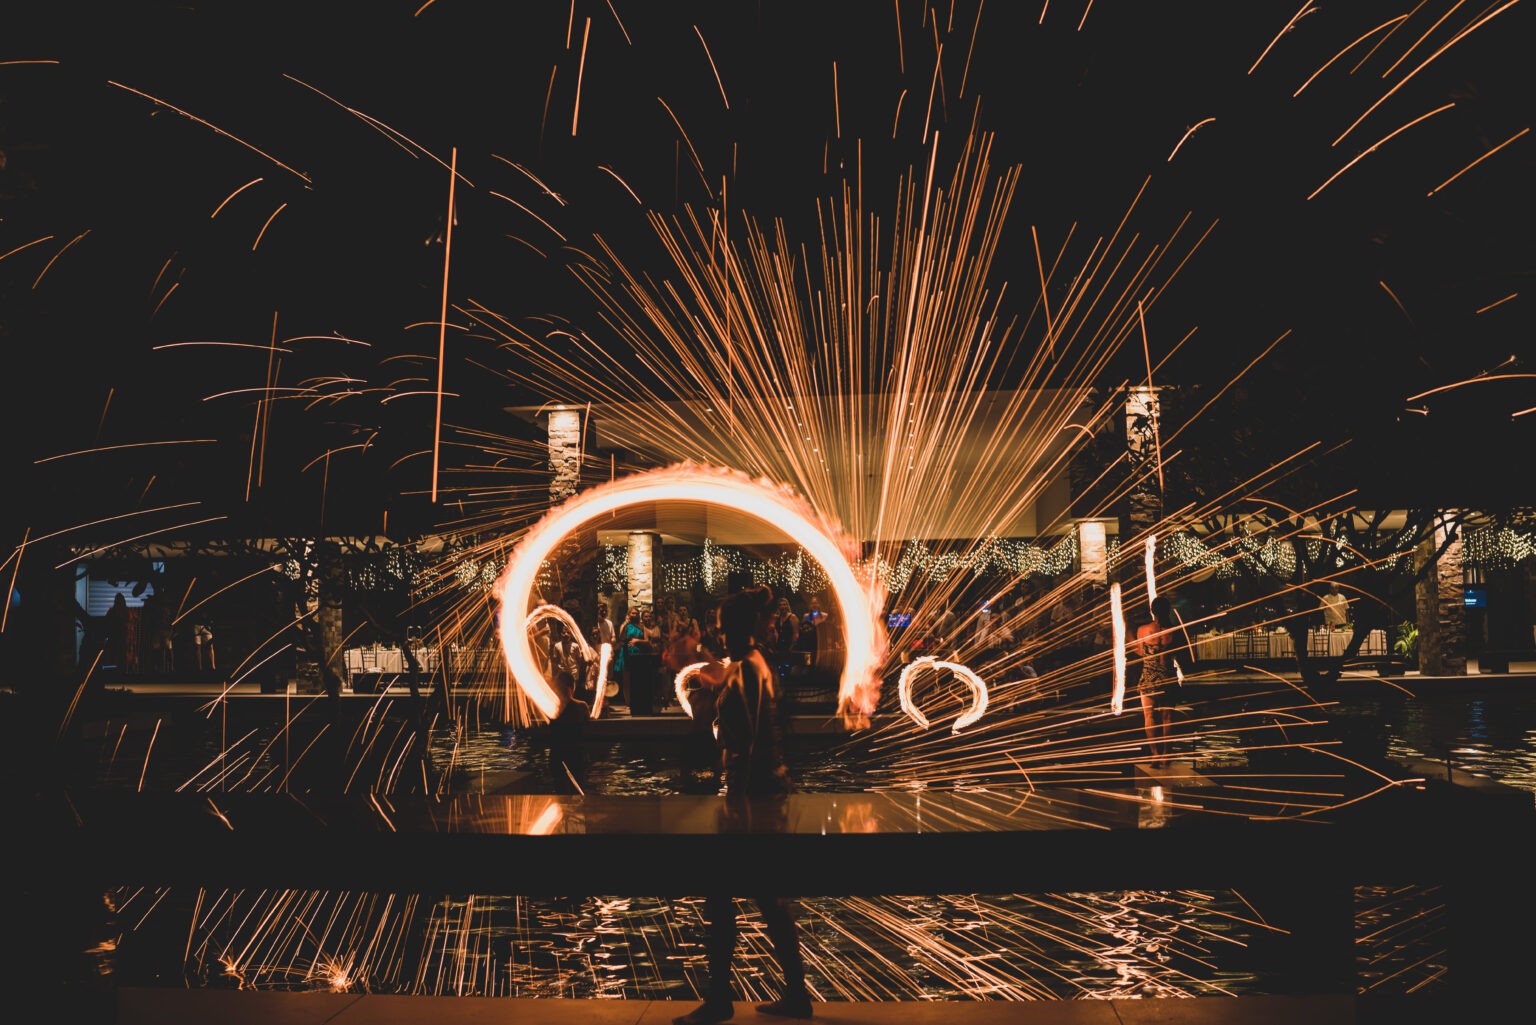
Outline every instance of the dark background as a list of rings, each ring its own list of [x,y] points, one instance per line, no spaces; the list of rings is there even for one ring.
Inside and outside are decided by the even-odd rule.
[[[1518,3],[1424,66],[1337,146],[1348,125],[1478,14],[1426,3],[1355,71],[1380,31],[1292,96],[1309,75],[1364,32],[1404,13],[1399,4],[1357,3],[1305,15],[1249,70],[1297,11],[1292,1],[1128,3],[988,3],[921,6],[912,2],[540,3],[155,3],[34,5],[8,22],[0,50],[0,253],[46,238],[0,261],[0,339],[7,367],[5,546],[108,515],[186,500],[197,507],[134,521],[145,530],[216,515],[232,529],[312,520],[322,501],[333,523],[430,522],[429,474],[449,155],[459,167],[449,302],[483,305],[518,325],[576,326],[627,359],[571,273],[603,237],[635,267],[666,270],[644,216],[718,204],[723,181],[729,207],[816,243],[816,206],[856,173],[869,210],[894,209],[901,174],[926,166],[925,121],[949,161],[973,127],[996,133],[993,164],[1023,169],[995,272],[1022,323],[1039,291],[1030,227],[1046,247],[1110,235],[1136,199],[1125,229],[1149,241],[1214,232],[1147,314],[1155,353],[1199,328],[1161,376],[1217,389],[1286,329],[1292,335],[1242,379],[1244,406],[1281,449],[1312,437],[1347,446],[1331,465],[1341,481],[1444,504],[1528,501],[1531,380],[1475,385],[1411,403],[1408,397],[1491,370],[1530,372],[1533,135],[1522,137],[1431,198],[1431,188],[1532,122],[1531,12]],[[519,381],[516,347],[451,310],[444,421],[518,434],[502,407],[544,399]],[[252,431],[275,321],[278,339],[332,335],[288,343],[281,380],[355,395],[273,408],[261,486],[250,482]],[[1457,105],[1383,144],[1310,200],[1324,180],[1401,125],[1451,100]],[[197,439],[195,443],[41,460],[93,446]],[[1139,377],[1139,344],[1110,373]]]

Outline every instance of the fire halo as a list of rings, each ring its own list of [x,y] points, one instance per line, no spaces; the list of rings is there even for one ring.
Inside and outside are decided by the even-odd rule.
[[[528,636],[528,608],[539,569],[565,537],[597,517],[632,505],[662,501],[686,501],[719,506],[753,517],[785,534],[819,564],[827,577],[838,608],[846,654],[838,692],[838,713],[849,728],[865,727],[879,697],[879,667],[885,655],[886,635],[877,615],[885,595],[875,575],[860,571],[858,544],[844,536],[842,530],[788,488],[726,468],[685,462],[608,482],[584,490],[553,509],[531,527],[513,551],[497,588],[500,601],[498,631],[509,671],[519,687],[547,718],[557,715],[560,701],[537,666]]]

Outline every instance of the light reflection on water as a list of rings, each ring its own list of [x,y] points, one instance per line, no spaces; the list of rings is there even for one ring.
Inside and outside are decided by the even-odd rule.
[[[1245,952],[1263,930],[1244,901],[1230,892],[1121,892],[1055,895],[818,897],[799,902],[808,984],[819,998],[840,1000],[1071,999],[1273,992],[1295,982],[1256,969]],[[487,963],[467,970],[496,995],[692,1000],[703,990],[703,926],[698,898],[595,896],[554,900],[513,897],[476,898],[490,949]],[[719,791],[718,781],[678,754],[676,741],[587,742],[586,792],[618,796]],[[469,786],[510,772],[528,774],[514,785],[536,791],[552,783],[537,731],[471,731],[436,736],[438,764],[451,760]],[[858,792],[872,783],[870,767],[849,760],[847,749],[830,742],[801,742],[790,747],[793,774],[804,791]],[[735,987],[745,1000],[770,999],[777,994],[777,969],[754,905],[740,901],[741,939],[733,969]],[[464,966],[429,974],[463,975]]]
[[[1393,757],[1415,757],[1443,762],[1448,759],[1455,769],[1502,782],[1509,786],[1536,791],[1536,694],[1496,693],[1443,694],[1430,699],[1412,699],[1384,707],[1388,730],[1388,752]]]
[[[810,985],[819,997],[835,999],[1046,999],[1296,992],[1308,982],[1287,976],[1274,944],[1239,895],[1230,892],[1130,893],[903,896],[805,899],[801,919]],[[697,898],[582,896],[546,899],[478,895],[397,900],[395,908],[411,907],[411,923],[391,926],[413,937],[434,937],[407,956],[350,965],[354,988],[382,992],[692,1000],[702,986],[703,927]],[[1459,769],[1536,790],[1536,695],[1472,694],[1386,701],[1374,707],[1386,730],[1390,755],[1441,760],[1448,754]],[[681,754],[673,741],[588,741],[587,792],[620,795],[715,792],[719,783]],[[469,730],[434,737],[434,759],[456,765],[456,790],[483,790],[492,780],[539,792],[551,784],[538,731]],[[1434,935],[1422,935],[1435,920],[1433,894],[1356,891],[1358,923],[1368,934],[1413,928],[1412,943],[1438,950]],[[797,740],[791,749],[795,777],[806,790],[853,792],[868,788],[877,775],[829,743]],[[777,973],[754,906],[743,902],[734,984],[742,999],[770,998],[776,993]],[[259,988],[318,988],[316,973],[275,962],[265,968],[247,967],[241,982]],[[184,965],[178,954],[159,984],[230,985],[227,966],[213,958]],[[98,768],[120,785],[137,785],[144,768],[117,738]],[[314,895],[317,907],[367,899],[377,906],[390,898],[377,895]],[[1391,964],[1367,964],[1359,977],[1365,986],[1398,973]],[[344,939],[310,957],[311,964],[350,958]],[[136,921],[154,895],[123,895]],[[1444,969],[1431,958],[1413,977],[1420,986]],[[185,952],[186,918],[168,932]],[[175,899],[161,901],[154,917],[174,913]],[[130,946],[147,938],[128,932],[123,941]]]

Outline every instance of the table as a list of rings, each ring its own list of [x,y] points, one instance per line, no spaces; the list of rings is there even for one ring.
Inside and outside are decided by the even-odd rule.
[[[1229,661],[1247,658],[1295,658],[1295,650],[1290,634],[1281,630],[1255,631],[1206,632],[1197,635],[1194,640],[1196,655],[1200,661]],[[1308,652],[1320,657],[1325,645],[1328,657],[1341,657],[1352,636],[1351,629],[1330,631],[1311,629],[1308,633]],[[1362,657],[1386,656],[1389,652],[1385,630],[1375,629],[1369,634],[1357,654]],[[1239,632],[1248,634],[1240,640],[1234,636]]]
[[[345,649],[345,664],[349,676],[360,673],[399,674],[406,671],[404,653],[400,648],[380,646],[365,646]],[[426,673],[434,673],[438,664],[437,648],[419,647],[413,650],[420,670]]]

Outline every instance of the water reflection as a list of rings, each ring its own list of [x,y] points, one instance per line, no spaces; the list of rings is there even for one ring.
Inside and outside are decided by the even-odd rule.
[[[185,967],[175,963],[182,946],[150,954],[138,949],[153,929],[128,933],[118,973],[120,984],[287,990],[344,989],[357,992],[611,999],[696,999],[705,976],[702,898],[461,896],[428,902],[415,896],[289,892],[275,895],[287,915],[268,915],[260,927],[239,929],[258,907],[271,908],[273,895],[203,893],[191,899],[215,928],[199,931]],[[1274,974],[1221,964],[1224,954],[1238,954],[1264,928],[1239,900],[1201,892],[810,898],[801,901],[801,930],[809,987],[819,1000],[1091,999],[1268,992],[1287,983]],[[781,985],[766,930],[751,901],[741,901],[741,938],[733,981],[743,1000],[770,999]],[[159,891],[131,896],[122,910],[124,920],[153,910],[168,923],[193,910],[186,897]],[[230,951],[249,948],[263,955],[236,961]]]
[[[120,983],[295,989],[335,988],[375,992],[695,1000],[703,965],[701,901],[691,897],[590,895],[540,899],[519,896],[197,892],[182,889],[113,893],[119,948],[95,952]],[[1305,985],[1259,954],[1277,942],[1257,911],[1234,892],[1087,893],[803,898],[802,930],[810,986],[821,1000],[1057,999],[1296,992]],[[1536,791],[1536,696],[1484,694],[1381,701],[1366,710],[1382,721],[1392,756],[1452,760],[1458,768]],[[1402,887],[1356,890],[1358,986],[1392,993],[1432,987],[1444,973],[1442,903],[1432,890]],[[451,765],[457,793],[548,793],[548,765],[538,731],[467,730],[435,733],[432,754],[438,765]],[[588,786],[593,794],[717,793],[719,781],[679,755],[672,741],[589,741]],[[133,732],[103,734],[96,781],[125,786],[175,786],[210,763],[211,737],[175,756],[164,732],[153,762],[134,749]],[[803,788],[845,794],[843,829],[858,829],[860,792],[889,778],[828,743],[800,742],[790,750]],[[777,968],[751,902],[740,907],[743,940],[734,982],[744,999],[770,998],[778,990]],[[258,730],[222,756],[245,772],[269,772],[279,746]],[[1169,820],[1169,802],[1150,785],[1138,790],[1137,827],[1160,828]]]
[[[1454,769],[1536,792],[1536,696],[1528,692],[1492,693],[1445,694],[1380,701],[1375,705],[1386,726],[1388,756],[1394,758],[1418,758],[1451,763]]]

